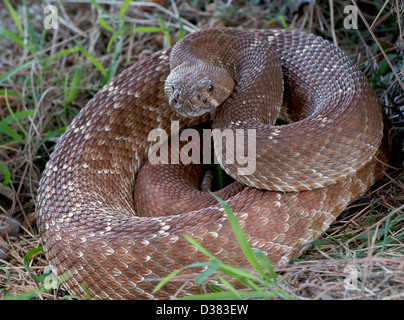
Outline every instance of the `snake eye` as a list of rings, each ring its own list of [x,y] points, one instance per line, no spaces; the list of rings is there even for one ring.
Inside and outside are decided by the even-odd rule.
[[[211,83],[208,87],[208,91],[211,92],[213,91],[214,87]]]

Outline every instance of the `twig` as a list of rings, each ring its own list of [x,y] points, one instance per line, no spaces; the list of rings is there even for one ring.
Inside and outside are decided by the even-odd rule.
[[[371,24],[370,29],[374,29],[373,28],[376,22],[380,16],[381,14],[384,10],[386,6],[389,2],[389,0],[386,0],[383,6],[372,23],[372,26]]]
[[[338,47],[337,38],[335,32],[334,14],[333,1],[334,0],[329,0],[330,12],[330,27],[333,40],[334,43],[336,47]]]
[[[396,1],[397,18],[398,22],[400,38],[402,46],[403,48],[404,46],[404,42],[402,29],[401,22],[399,5],[399,1],[397,0]]]
[[[363,21],[368,29],[369,32],[379,48],[386,60],[395,76],[401,87],[404,91],[404,84],[399,76],[395,70],[391,62],[381,45],[373,31],[372,31],[370,26],[366,19],[359,8],[355,0],[351,0],[357,9],[360,16]]]

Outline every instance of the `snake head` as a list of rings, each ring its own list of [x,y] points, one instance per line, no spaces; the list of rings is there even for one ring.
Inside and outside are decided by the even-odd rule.
[[[186,63],[178,66],[171,71],[165,82],[165,93],[171,107],[179,114],[186,117],[197,117],[214,110],[226,100],[232,92],[234,87],[234,80],[225,69],[205,64],[200,65]]]

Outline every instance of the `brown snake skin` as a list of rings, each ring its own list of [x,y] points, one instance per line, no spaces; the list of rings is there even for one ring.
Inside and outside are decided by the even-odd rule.
[[[228,223],[224,211],[211,196],[187,185],[184,195],[175,188],[170,190],[159,180],[142,172],[145,183],[136,188],[137,199],[149,196],[148,207],[154,207],[158,215],[153,217],[136,215],[134,199],[135,181],[151,146],[156,143],[147,139],[150,131],[157,128],[170,132],[171,120],[178,120],[180,130],[214,117],[213,128],[256,128],[257,160],[255,174],[237,176],[236,165],[225,165],[225,171],[247,186],[235,183],[237,190],[225,197],[235,213],[252,247],[263,251],[275,265],[283,265],[296,254],[302,245],[319,237],[345,208],[362,194],[380,177],[381,167],[375,157],[380,147],[383,129],[381,108],[372,89],[358,69],[341,51],[319,37],[296,31],[274,30],[250,32],[233,29],[208,30],[189,35],[172,49],[163,50],[135,64],[112,80],[80,112],[61,138],[44,171],[37,197],[38,226],[46,255],[53,268],[59,275],[68,272],[70,279],[63,284],[71,294],[84,297],[83,282],[94,299],[167,299],[176,294],[180,296],[199,291],[198,287],[190,283],[170,282],[153,296],[151,292],[161,278],[185,265],[208,260],[181,236],[186,234],[194,238],[220,259],[230,258],[243,266],[247,264]],[[193,63],[199,58],[203,60],[197,80],[185,86],[182,80],[195,75]],[[293,123],[280,126],[271,125],[278,115],[282,99],[285,110],[280,115]],[[164,165],[155,167],[148,164],[149,170],[170,174]],[[228,88],[233,88],[231,95],[214,111]],[[186,63],[165,83],[171,69],[182,63]],[[164,212],[165,200],[172,198],[174,205]],[[196,101],[186,89],[199,91]],[[209,81],[198,82],[203,76],[209,78],[214,87],[209,89]],[[206,111],[204,115],[192,118],[178,114],[200,114]],[[281,80],[275,76],[283,71],[283,95]],[[178,113],[169,106],[166,91],[173,107],[179,109]],[[139,200],[136,209],[145,205]],[[281,68],[276,64],[279,55]],[[186,208],[191,201],[194,207]],[[191,271],[203,271],[202,267]],[[164,199],[163,191],[169,194]]]

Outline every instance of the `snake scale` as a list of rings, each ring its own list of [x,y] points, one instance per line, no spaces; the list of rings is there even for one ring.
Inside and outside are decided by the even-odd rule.
[[[239,181],[232,184],[236,188],[223,196],[235,213],[252,248],[262,250],[275,265],[283,265],[296,254],[302,245],[317,238],[351,202],[364,193],[380,177],[382,169],[376,157],[380,149],[383,132],[382,113],[376,95],[357,67],[341,50],[319,37],[302,32],[282,30],[249,31],[227,28],[203,30],[187,36],[172,48],[162,50],[137,63],[117,76],[100,90],[78,114],[60,139],[44,170],[37,196],[37,221],[45,254],[55,272],[60,275],[67,272],[69,277],[64,285],[70,293],[84,297],[83,283],[94,299],[163,299],[198,292],[199,287],[192,283],[170,282],[153,295],[152,290],[164,276],[186,265],[209,259],[185,240],[183,234],[191,236],[220,259],[230,258],[241,265],[248,265],[235,239],[223,208],[208,193],[197,190],[197,183],[179,183],[180,187],[168,187],[178,174],[185,179],[194,180],[196,174],[185,174],[180,164],[171,172],[169,166],[145,164],[154,141],[148,139],[149,132],[157,128],[169,132],[173,121],[178,121],[179,131],[202,122],[213,119],[212,127],[222,130],[256,128],[256,170],[251,174],[237,174],[237,165],[226,162],[221,149],[215,146],[216,155],[227,173]],[[137,214],[146,202],[156,214]],[[282,125],[273,124],[278,116],[291,123]],[[171,199],[173,208],[165,205]],[[203,266],[191,270],[201,272]],[[147,171],[138,173],[143,165]]]

